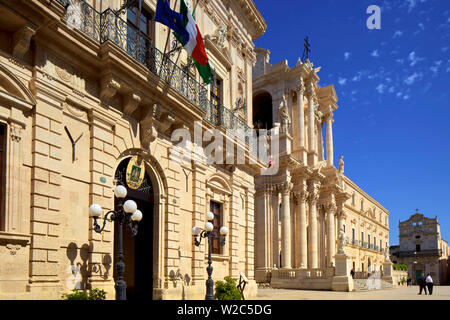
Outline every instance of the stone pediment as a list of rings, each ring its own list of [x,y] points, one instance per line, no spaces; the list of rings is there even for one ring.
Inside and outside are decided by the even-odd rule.
[[[221,63],[228,69],[232,68],[233,63],[231,58],[226,47],[220,48],[211,40],[211,36],[206,34],[205,39],[205,46],[207,50],[211,51],[216,58],[218,58]]]

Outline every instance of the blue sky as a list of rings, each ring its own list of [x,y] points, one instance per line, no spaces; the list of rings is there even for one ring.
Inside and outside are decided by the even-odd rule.
[[[417,209],[427,217],[438,217],[443,238],[450,242],[450,94],[450,0],[393,0],[377,1],[353,0],[287,1],[255,0],[255,4],[262,14],[268,25],[266,33],[255,42],[256,47],[269,49],[271,53],[271,63],[274,64],[286,58],[292,68],[303,52],[303,39],[309,35],[312,50],[310,58],[315,67],[321,66],[319,86],[334,84],[339,99],[333,128],[335,166],[340,155],[344,155],[346,174],[390,212],[390,244],[398,244],[398,221],[407,219]],[[369,30],[365,24],[370,15],[365,12],[369,5],[378,5],[381,9],[381,30]]]

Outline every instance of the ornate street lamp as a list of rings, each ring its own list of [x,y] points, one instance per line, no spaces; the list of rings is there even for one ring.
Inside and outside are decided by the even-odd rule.
[[[125,187],[121,185],[117,185],[114,191],[115,196],[118,200],[117,211],[112,210],[106,213],[102,227],[97,223],[97,219],[102,216],[102,209],[100,205],[96,204],[92,204],[89,209],[90,215],[94,220],[94,228],[95,232],[99,233],[103,232],[109,217],[110,222],[114,221],[119,223],[118,234],[118,260],[116,264],[116,268],[118,275],[118,279],[115,284],[116,294],[116,300],[126,300],[126,283],[123,278],[125,267],[123,252],[123,232],[122,225],[125,223],[128,229],[134,237],[136,236],[138,229],[138,224],[142,219],[143,216],[141,211],[137,209],[137,204],[132,200],[128,200],[123,203],[123,199],[127,196],[127,191]]]
[[[207,212],[206,217],[207,221],[205,225],[205,230],[198,227],[192,227],[192,233],[194,237],[196,246],[200,246],[201,242],[203,238],[208,238],[208,266],[206,269],[208,274],[208,278],[206,281],[206,293],[205,300],[214,300],[214,283],[211,277],[213,269],[211,265],[212,264],[211,255],[211,243],[212,239],[216,239],[220,241],[220,245],[223,246],[225,245],[225,239],[228,232],[228,228],[223,225],[220,229],[220,235],[216,231],[212,230],[215,228],[211,222],[214,218],[214,214],[211,212]],[[199,235],[200,237],[200,241],[196,240]],[[222,240],[219,236],[222,235]]]

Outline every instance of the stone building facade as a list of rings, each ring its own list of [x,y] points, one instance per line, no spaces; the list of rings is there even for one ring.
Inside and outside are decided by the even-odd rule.
[[[408,220],[403,221],[399,221],[399,246],[392,246],[391,255],[391,260],[395,263],[408,265],[408,276],[417,284],[417,279],[422,272],[426,274],[430,273],[435,284],[442,285],[449,283],[449,272],[448,261],[450,254],[448,242],[441,238],[441,229],[437,217],[433,218],[429,218],[416,211]]]
[[[291,285],[296,281],[302,288],[330,289],[336,265],[335,256],[338,252],[339,236],[342,229],[348,263],[361,277],[367,277],[367,273],[382,269],[385,262],[385,250],[389,242],[389,212],[345,175],[343,157],[339,161],[339,165],[335,167],[333,140],[333,114],[338,109],[336,92],[333,86],[320,87],[318,73],[321,67],[315,67],[308,59],[303,63],[299,60],[294,68],[290,68],[286,60],[270,65],[270,51],[256,48],[257,61],[253,71],[253,102],[254,124],[262,128],[275,128],[280,134],[279,162],[271,165],[279,166],[278,175],[256,178],[256,257],[255,266],[256,282],[273,282],[281,277],[287,280],[283,285]],[[277,151],[271,150],[269,156],[273,157]]]
[[[245,149],[245,164],[237,165],[208,164],[202,151],[207,141],[193,142],[195,160],[172,157],[172,151],[178,142],[171,139],[175,130],[184,129],[193,136],[196,129],[203,133],[217,128],[221,138],[230,139],[225,133],[226,129],[252,127],[252,68],[256,60],[252,42],[264,33],[266,25],[252,0],[210,1],[206,0],[191,1],[196,7],[196,20],[203,35],[208,56],[216,75],[214,87],[205,86],[183,50],[176,50],[173,37],[166,27],[153,21],[157,0],[144,0],[140,17],[136,8],[116,12],[123,1],[43,0],[12,1],[0,0],[0,101],[1,165],[2,172],[0,242],[0,299],[59,299],[62,293],[75,289],[101,288],[107,291],[109,300],[114,298],[114,268],[117,239],[113,224],[107,223],[105,231],[100,235],[93,230],[93,219],[89,217],[89,206],[93,203],[101,205],[104,214],[115,207],[114,186],[124,181],[126,167],[132,156],[145,163],[145,177],[138,190],[128,189],[129,198],[134,199],[143,213],[138,234],[134,239],[125,231],[125,271],[129,297],[153,294],[152,299],[204,299],[207,251],[204,240],[199,247],[195,246],[191,231],[194,226],[203,227],[206,221],[205,214],[215,207],[215,225],[229,227],[226,245],[213,251],[214,281],[228,275],[238,279],[241,271],[249,278],[246,295],[250,297],[256,293],[254,273],[254,178],[265,165],[250,151],[245,141],[235,141]],[[235,150],[223,149],[223,153]]]

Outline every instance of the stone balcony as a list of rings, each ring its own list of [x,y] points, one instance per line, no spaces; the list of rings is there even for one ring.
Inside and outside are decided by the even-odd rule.
[[[81,19],[71,26],[98,44],[103,55],[115,57],[114,50],[118,49],[149,71],[158,83],[165,83],[172,89],[195,105],[198,109],[193,111],[200,113],[202,118],[212,126],[227,129],[238,130],[237,138],[248,146],[250,139],[248,135],[238,132],[250,132],[251,128],[244,119],[238,116],[230,109],[222,105],[217,105],[211,102],[208,97],[208,89],[194,78],[186,68],[182,68],[172,61],[170,55],[162,52],[154,46],[153,41],[138,31],[136,27],[124,20],[113,10],[108,8],[101,13],[97,11],[84,0],[76,0],[75,4],[80,5]],[[70,5],[68,0],[54,0],[66,8]],[[248,148],[249,152],[258,158],[257,150]],[[244,109],[247,114],[247,107],[244,102]]]

